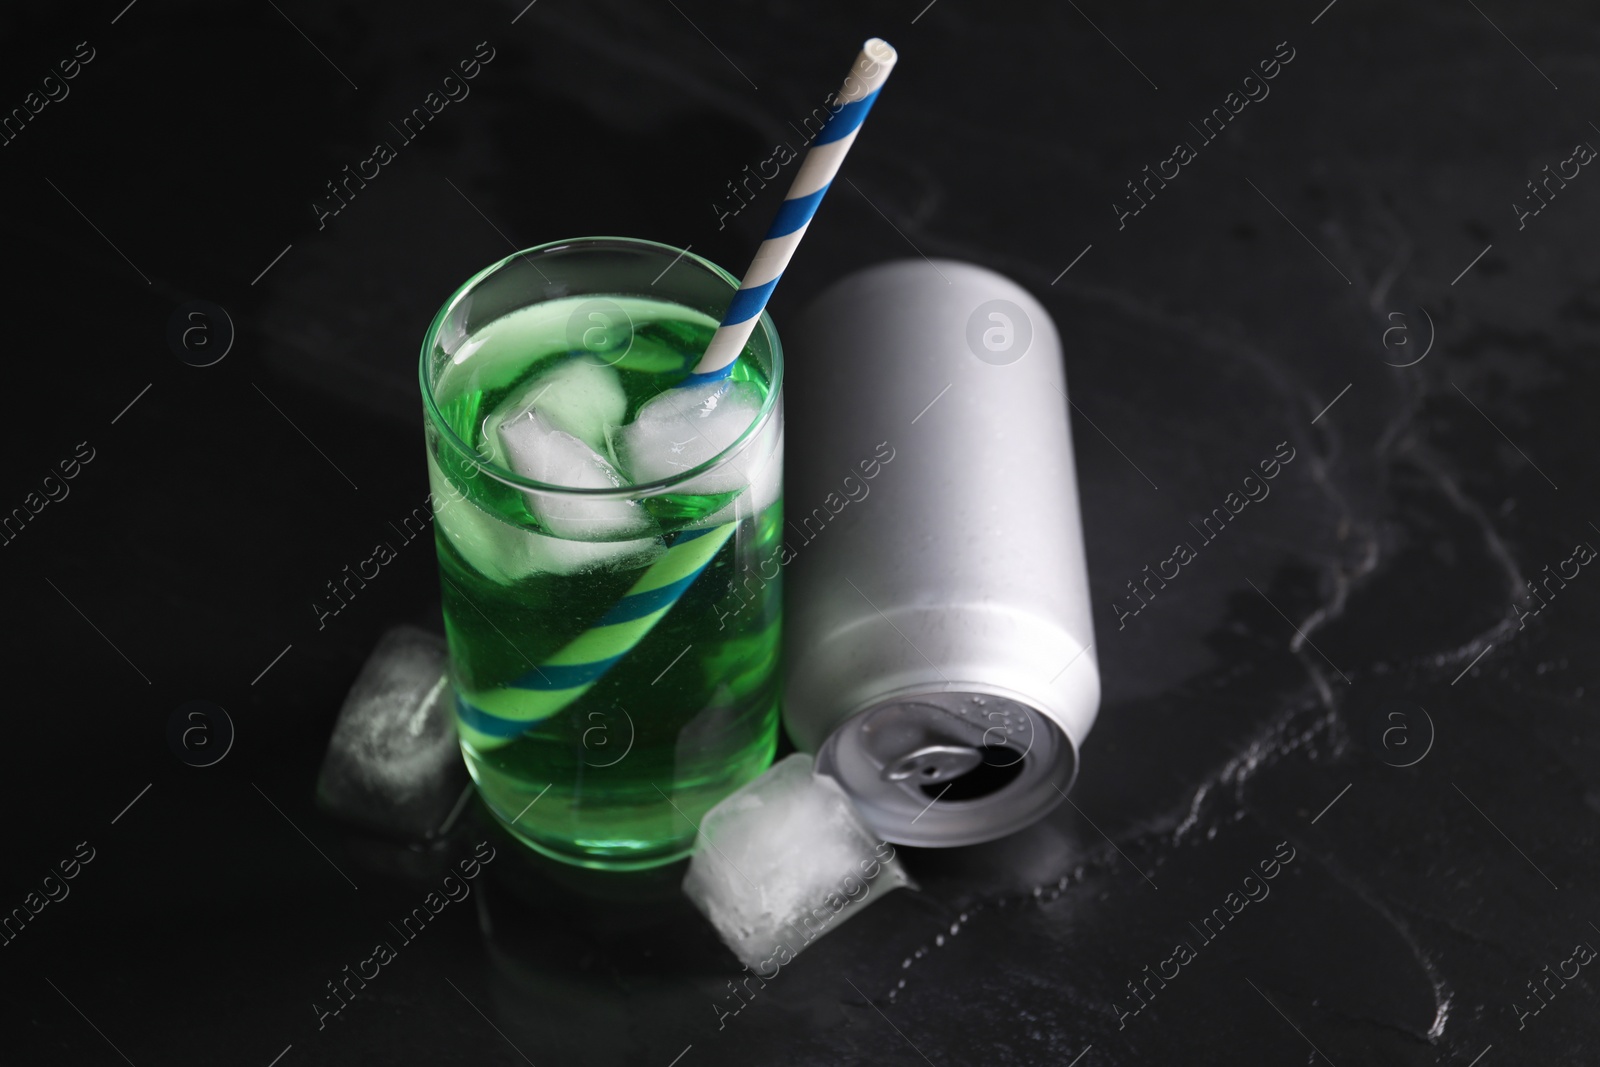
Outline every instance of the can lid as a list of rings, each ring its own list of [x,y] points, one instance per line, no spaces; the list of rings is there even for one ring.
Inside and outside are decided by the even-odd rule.
[[[943,689],[886,698],[845,719],[828,737],[817,752],[816,769],[835,778],[854,801],[863,819],[886,841],[919,847],[951,847],[991,840],[1024,828],[1063,800],[1077,770],[1075,747],[1047,715],[1010,695]]]

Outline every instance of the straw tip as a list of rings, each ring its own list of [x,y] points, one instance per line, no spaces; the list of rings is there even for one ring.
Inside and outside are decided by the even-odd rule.
[[[897,58],[897,51],[883,39],[875,37],[863,42],[862,51],[879,63],[892,64]]]

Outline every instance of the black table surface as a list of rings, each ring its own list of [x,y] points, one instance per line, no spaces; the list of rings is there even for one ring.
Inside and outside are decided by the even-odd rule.
[[[675,1064],[1596,1063],[1600,985],[1585,965],[1600,940],[1600,731],[1595,724],[1599,581],[1584,566],[1600,538],[1594,462],[1600,179],[1585,168],[1600,142],[1596,23],[1580,4],[1309,2],[1174,4],[639,0],[200,4],[109,1],[5,8],[0,175],[13,378],[0,511],[34,509],[1,543],[14,697],[3,760],[6,914],[74,861],[76,877],[0,948],[0,1061],[9,1064]],[[491,830],[477,810],[437,849],[398,848],[346,828],[315,805],[316,772],[341,699],[379,635],[400,621],[439,628],[433,552],[418,540],[320,629],[312,601],[426,495],[414,358],[431,314],[462,279],[515,248],[583,234],[628,234],[684,246],[737,270],[748,261],[782,189],[732,214],[727,187],[793,137],[871,34],[896,44],[901,63],[771,306],[778,324],[846,270],[906,255],[968,259],[1011,275],[1045,302],[1064,335],[1104,699],[1070,804],[1015,837],[961,850],[902,850],[921,889],[892,893],[803,953],[735,1014],[725,1014],[739,965],[674,888],[681,872],[587,880],[499,848],[466,906],[452,907],[323,1028],[312,1005]],[[1271,489],[1151,599],[1129,591],[1284,442],[1295,454]],[[186,766],[167,740],[173,710],[194,699],[224,707],[238,732],[220,763]],[[476,54],[478,76],[409,142],[392,128]],[[397,151],[334,215],[326,189],[382,141]]]

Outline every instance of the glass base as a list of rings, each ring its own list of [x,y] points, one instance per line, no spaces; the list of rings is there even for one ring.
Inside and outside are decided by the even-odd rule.
[[[777,746],[778,709],[775,694],[745,715],[761,725],[753,744],[721,755],[700,775],[673,774],[678,765],[675,753],[666,754],[674,763],[604,789],[602,781],[563,778],[542,767],[538,776],[516,775],[496,761],[504,758],[509,746],[484,753],[463,739],[462,753],[480,799],[498,824],[513,838],[541,856],[570,866],[613,872],[641,871],[680,862],[694,854],[699,822],[714,805],[761,774],[772,762]],[[650,752],[634,750],[630,761],[617,761],[624,768],[642,767]]]
[[[496,820],[510,835],[533,851],[547,858],[569,865],[596,870],[621,872],[645,870],[680,862],[693,854],[693,840],[686,846],[669,851],[650,851],[640,848],[630,848],[625,842],[571,842],[572,848],[581,851],[565,851],[534,839],[496,816]]]

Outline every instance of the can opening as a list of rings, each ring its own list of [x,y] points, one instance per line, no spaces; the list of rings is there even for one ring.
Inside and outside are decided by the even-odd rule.
[[[1018,830],[1056,806],[1070,786],[1077,762],[1072,743],[1050,717],[1012,694],[947,683],[936,689],[895,692],[849,716],[822,742],[816,757],[816,772],[833,776],[850,796],[865,821],[888,842],[927,847],[943,847],[987,841]]]
[[[931,799],[946,801],[961,801],[978,799],[999,792],[1021,776],[1026,756],[1008,748],[987,748],[983,748],[983,760],[967,771],[941,784],[925,781],[920,784],[921,791]],[[934,768],[925,768],[924,775],[932,776]]]

